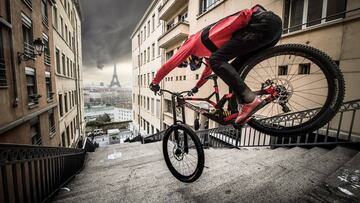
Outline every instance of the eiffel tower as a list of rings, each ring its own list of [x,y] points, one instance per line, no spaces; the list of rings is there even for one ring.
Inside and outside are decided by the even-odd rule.
[[[110,85],[110,87],[116,86],[121,87],[120,83],[117,76],[116,68],[116,64],[114,64],[114,70],[112,79]]]

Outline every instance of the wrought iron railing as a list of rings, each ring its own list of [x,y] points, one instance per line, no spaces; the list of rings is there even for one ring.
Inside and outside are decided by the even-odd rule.
[[[44,15],[42,17],[42,21],[45,26],[48,27],[48,17]]]
[[[50,67],[51,63],[51,58],[49,54],[48,53],[44,53],[44,63],[45,65],[49,65]]]
[[[4,58],[0,58],[0,86],[7,86],[6,71],[5,63]]]
[[[34,46],[33,46],[30,44],[26,42],[24,42],[24,54],[28,57],[34,59],[35,57],[35,50]]]
[[[237,130],[231,126],[223,126],[216,128],[196,131],[197,134],[204,146],[221,147],[249,147],[268,146],[277,147],[281,146],[328,145],[351,143],[359,143],[360,141],[359,128],[355,133],[354,131],[355,124],[359,122],[360,119],[356,117],[357,112],[360,108],[360,99],[344,103],[335,117],[327,124],[323,127],[313,132],[310,132],[300,136],[285,136],[287,137],[272,136],[262,133],[247,125],[241,128],[241,130]],[[313,109],[307,111],[292,113],[281,116],[277,116],[269,118],[263,120],[263,122],[273,125],[283,125],[284,122],[291,123],[295,120],[298,122],[312,115],[318,109]],[[143,138],[144,143],[161,141],[165,131],[160,132]]]
[[[32,7],[32,0],[23,0],[25,3],[31,7]]]
[[[85,159],[85,150],[73,148],[49,147],[44,146],[22,145],[4,144],[0,144],[0,202],[43,202],[48,201],[51,196],[60,188],[64,185],[77,173],[82,169]]]

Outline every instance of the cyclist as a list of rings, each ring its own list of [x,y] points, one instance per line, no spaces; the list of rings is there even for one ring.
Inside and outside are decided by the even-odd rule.
[[[237,97],[238,102],[242,107],[235,122],[241,124],[243,123],[262,106],[263,100],[254,94],[241,78],[237,71],[245,61],[248,58],[256,52],[275,45],[280,39],[282,32],[282,23],[281,18],[272,12],[265,9],[261,5],[256,5],[250,9],[246,9],[226,17],[196,33],[190,36],[179,49],[157,72],[155,77],[149,87],[152,91],[156,92],[160,90],[159,83],[168,73],[188,59],[192,71],[200,68],[202,61],[199,59],[205,56],[207,64],[199,80],[194,88],[191,89],[192,93],[196,93],[201,86],[206,82],[205,78],[213,72],[217,75],[227,84]],[[230,65],[228,61],[235,59]]]

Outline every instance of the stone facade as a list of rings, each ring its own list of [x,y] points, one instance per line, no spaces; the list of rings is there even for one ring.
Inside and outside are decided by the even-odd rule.
[[[58,118],[56,116],[58,111],[57,104],[57,98],[52,94],[56,90],[55,79],[54,52],[49,48],[53,46],[53,28],[51,18],[53,1],[38,1],[22,0],[16,1],[0,0],[0,78],[1,82],[0,89],[0,142],[26,144],[32,144],[51,145],[56,146],[60,145]],[[34,57],[34,52],[33,41],[39,38],[44,41],[46,45],[45,52],[40,56]],[[20,62],[18,56],[24,53],[27,55]]]

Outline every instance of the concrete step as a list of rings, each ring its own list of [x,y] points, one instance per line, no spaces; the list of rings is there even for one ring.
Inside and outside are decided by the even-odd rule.
[[[254,202],[295,202],[309,190],[327,177],[331,173],[349,160],[357,151],[341,147],[338,147],[319,157],[309,161],[300,167],[288,171],[280,176],[273,176],[273,178],[260,178],[262,174],[256,174],[260,177],[254,176],[248,177],[247,181],[242,180],[234,180],[224,184],[218,189],[209,192],[196,198],[197,201],[216,202],[225,198],[228,201],[246,202],[250,200]],[[258,184],[251,184],[258,180]]]
[[[227,157],[229,160],[226,160],[227,164],[223,166],[220,162],[213,164],[218,168],[205,169],[203,174],[200,180],[190,185],[194,190],[198,192],[206,189],[210,189],[215,187],[223,181],[228,181],[232,179],[234,173],[240,170],[237,168],[242,165],[248,160],[248,162],[252,162],[248,168],[244,173],[250,174],[258,169],[264,167],[255,162],[264,162],[272,156],[281,157],[285,160],[288,155],[288,157],[297,153],[302,153],[307,151],[298,147],[291,150],[287,150],[282,148],[275,150],[269,150],[265,151],[259,150],[254,150],[246,156],[246,152],[239,153],[235,153],[235,155],[242,155],[238,157]],[[155,194],[162,196],[173,192],[184,186],[184,182],[183,184],[170,175],[166,167],[165,173],[156,175],[145,179],[133,180],[125,185],[124,187],[121,181],[117,184],[118,186],[103,188],[99,191],[97,189],[95,194],[91,194],[91,197],[97,198],[97,201],[106,201],[111,197],[116,199],[125,189],[132,191],[132,197],[127,196],[126,202],[127,201],[137,200],[132,198],[140,198],[146,193],[146,198],[155,199],[159,198],[157,195],[153,196]],[[86,201],[86,198],[89,198],[88,194],[84,194],[76,198],[70,197],[74,201]],[[282,155],[287,151],[292,151],[292,153],[286,153],[287,156]],[[65,199],[66,201],[70,201],[70,199]],[[256,154],[257,151],[261,154]],[[124,198],[127,195],[123,194]],[[139,188],[143,188],[140,191]],[[87,188],[85,191],[89,191]]]
[[[111,178],[102,179],[100,183],[95,185],[95,181],[94,183],[85,185],[90,185],[90,187],[80,187],[84,184],[75,184],[79,186],[70,188],[71,189],[75,189],[74,191],[59,195],[57,199],[65,198],[70,196],[71,198],[75,194],[80,194],[84,192],[107,190],[104,188],[114,185],[119,185],[114,188],[118,188],[122,186],[124,181],[125,183],[126,181],[127,187],[136,188],[146,187],[148,184],[153,185],[154,181],[163,183],[165,181],[179,182],[173,177],[172,177],[166,166],[164,160],[147,166],[141,169],[131,168],[126,168],[127,174],[121,177],[115,176],[108,176]],[[257,149],[245,150],[227,150],[235,154],[242,154],[237,160],[239,161],[251,158],[259,154],[267,154],[267,155],[283,153],[285,149],[280,148],[276,150],[261,150]],[[218,161],[214,160],[210,158],[206,159],[207,165],[212,166],[205,169],[203,176],[210,170],[216,170],[220,172],[224,172],[223,166],[229,168],[229,163],[226,163],[228,159],[235,159],[232,157],[225,157],[225,159],[218,159]],[[209,150],[205,150],[206,157],[212,156],[210,157],[215,158],[215,155],[220,151],[226,152],[226,150]],[[130,175],[132,170],[135,170],[134,175],[130,183],[128,183],[128,175]],[[103,184],[105,183],[107,184],[103,187],[99,184]],[[160,169],[159,171],[154,171],[154,167],[155,169]],[[69,187],[72,185],[70,183]]]
[[[301,199],[301,201],[306,202],[360,202],[360,153],[357,153],[354,157],[347,162],[332,174],[326,178],[326,180],[318,185]]]
[[[207,202],[195,198],[201,195],[207,195],[205,194],[216,192],[221,185],[236,179],[241,178],[246,180],[250,177],[255,176],[260,181],[267,176],[274,176],[283,172],[284,172],[284,168],[280,167],[273,168],[273,166],[270,166],[266,163],[268,159],[263,159],[257,163],[257,157],[253,157],[255,158],[246,161],[234,168],[227,169],[226,167],[222,168],[223,171],[221,173],[209,174],[203,174],[204,179],[202,179],[185,187],[183,184],[169,184],[165,186],[161,187],[153,188],[150,190],[145,191],[146,195],[146,198],[155,199],[162,201],[166,201],[163,197],[171,196],[171,201],[175,200],[175,201],[179,200],[184,201]],[[278,154],[278,156],[283,158],[277,158],[276,162],[272,163],[272,165],[276,165],[277,164],[281,165],[289,159],[308,153],[308,150],[300,148],[295,148],[286,151],[286,154]],[[256,175],[263,171],[264,176],[263,177]],[[180,192],[186,188],[186,192]],[[137,197],[142,194],[136,194]],[[220,201],[224,201],[227,199],[219,200]],[[155,193],[151,191],[157,191]]]

